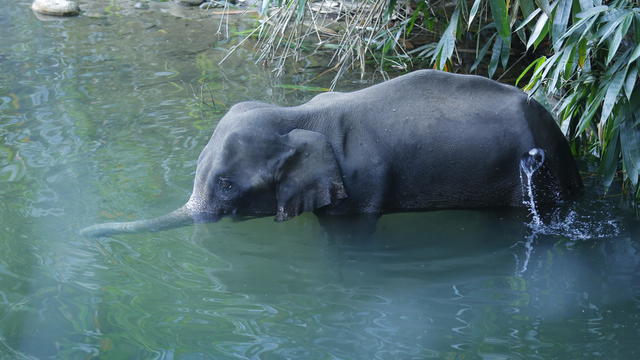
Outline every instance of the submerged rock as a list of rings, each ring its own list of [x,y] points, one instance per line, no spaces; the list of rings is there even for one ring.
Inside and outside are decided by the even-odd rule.
[[[181,5],[188,6],[198,6],[204,2],[204,0],[180,0],[177,2]]]
[[[35,0],[32,4],[31,8],[36,12],[41,14],[57,16],[70,16],[79,15],[80,9],[76,1],[68,0]]]
[[[134,8],[137,9],[145,10],[143,9],[149,9],[149,5],[145,2],[137,2],[134,4]]]

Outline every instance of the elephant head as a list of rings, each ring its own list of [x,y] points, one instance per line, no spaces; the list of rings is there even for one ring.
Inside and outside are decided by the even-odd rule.
[[[347,196],[343,184],[340,168],[332,148],[324,135],[318,132],[288,127],[282,130],[279,121],[270,121],[260,116],[261,109],[254,109],[239,115],[231,111],[220,121],[207,145],[199,156],[192,195],[184,206],[166,215],[151,219],[120,223],[109,223],[94,225],[81,230],[82,235],[96,237],[128,232],[157,231],[197,222],[214,222],[225,216],[231,216],[238,219],[274,215],[277,221],[284,221],[301,213],[321,208]]]

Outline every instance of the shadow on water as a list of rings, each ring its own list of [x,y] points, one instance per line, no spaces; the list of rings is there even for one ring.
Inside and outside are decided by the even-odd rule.
[[[229,222],[221,225],[202,225],[193,237],[209,252],[228,261],[228,273],[221,276],[231,292],[243,292],[258,302],[278,302],[290,296],[314,302],[306,311],[314,312],[317,329],[332,328],[331,314],[337,310],[346,327],[330,341],[337,343],[347,338],[357,342],[346,344],[344,353],[334,350],[332,354],[358,353],[364,358],[385,358],[392,351],[409,355],[450,356],[479,356],[489,353],[507,357],[536,351],[543,358],[562,358],[578,353],[586,359],[614,344],[622,354],[635,351],[629,336],[620,326],[624,321],[623,309],[637,309],[640,258],[634,237],[639,227],[627,228],[619,224],[634,222],[632,218],[613,217],[607,202],[589,199],[562,209],[567,215],[543,229],[540,224],[533,224],[526,212],[494,211],[448,211],[389,215],[381,218],[374,233],[363,235],[361,224],[341,223],[329,235],[315,218],[307,216],[289,222],[286,228],[265,218],[243,226]],[[361,333],[368,333],[366,348],[356,341]],[[595,337],[586,349],[581,339],[590,333]],[[277,238],[267,239],[262,234],[275,234]],[[364,313],[373,319],[356,319]],[[305,283],[308,287],[296,288],[295,283]],[[243,238],[241,243],[234,242],[231,238]],[[259,251],[250,251],[257,243]]]

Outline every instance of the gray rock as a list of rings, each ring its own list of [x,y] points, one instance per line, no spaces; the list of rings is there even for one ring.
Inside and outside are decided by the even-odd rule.
[[[198,6],[204,2],[204,0],[180,0],[177,2],[181,5],[188,6]]]
[[[32,4],[31,8],[34,11],[41,14],[57,16],[73,16],[79,14],[80,10],[78,3],[72,0],[35,0]]]
[[[134,8],[137,9],[149,9],[149,5],[145,2],[137,2],[134,4]]]

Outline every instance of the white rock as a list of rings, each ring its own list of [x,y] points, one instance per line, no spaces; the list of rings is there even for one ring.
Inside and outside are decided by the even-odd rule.
[[[70,16],[79,15],[80,9],[76,1],[68,0],[35,0],[32,4],[31,8],[36,12],[47,15],[64,16]]]

